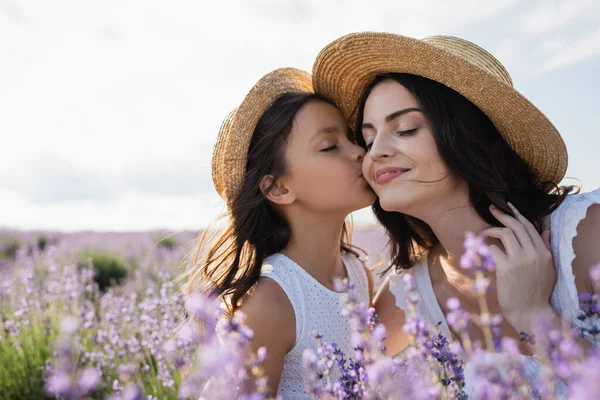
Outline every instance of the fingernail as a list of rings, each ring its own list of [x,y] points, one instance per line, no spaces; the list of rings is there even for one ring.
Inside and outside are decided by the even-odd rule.
[[[489,208],[492,210],[497,210],[497,207],[493,204],[491,204]]]
[[[506,203],[510,206],[508,207],[512,207],[511,208],[516,210],[516,209],[512,203],[510,202]]]

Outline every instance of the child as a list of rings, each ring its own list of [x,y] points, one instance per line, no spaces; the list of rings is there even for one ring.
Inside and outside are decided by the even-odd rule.
[[[240,309],[246,316],[246,323],[254,332],[252,343],[253,351],[265,345],[268,353],[264,366],[270,391],[287,399],[309,397],[304,391],[302,356],[306,348],[317,348],[313,335],[315,331],[323,336],[323,341],[336,343],[347,356],[353,356],[348,323],[342,315],[339,303],[341,293],[334,291],[334,280],[348,278],[362,301],[369,304],[372,291],[372,278],[350,246],[345,219],[352,212],[372,204],[376,197],[362,175],[361,168],[364,150],[352,142],[348,126],[341,113],[330,101],[313,93],[310,74],[287,67],[274,71],[265,76],[253,87],[239,107],[227,116],[220,130],[212,161],[214,185],[227,204],[229,224],[218,239],[206,252],[190,283],[199,280],[214,294],[222,296],[230,315]]]

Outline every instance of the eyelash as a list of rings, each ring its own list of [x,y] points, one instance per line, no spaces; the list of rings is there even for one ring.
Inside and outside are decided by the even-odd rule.
[[[334,150],[337,149],[338,146],[336,145],[332,145],[334,146],[331,146],[327,148],[321,150],[321,152],[329,152]]]
[[[409,130],[396,132],[396,134],[400,135],[401,136],[408,136],[414,134],[417,130],[417,128]],[[370,151],[371,148],[373,144],[373,142],[366,144],[365,148],[367,152]]]

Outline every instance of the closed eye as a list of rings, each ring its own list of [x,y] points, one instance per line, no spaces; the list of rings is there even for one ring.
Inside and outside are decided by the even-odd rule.
[[[401,136],[406,136],[414,134],[417,130],[417,128],[413,129],[404,131],[399,131],[395,133]]]
[[[338,148],[338,146],[336,145],[332,145],[334,146],[331,146],[321,150],[321,152],[329,152],[334,150]]]

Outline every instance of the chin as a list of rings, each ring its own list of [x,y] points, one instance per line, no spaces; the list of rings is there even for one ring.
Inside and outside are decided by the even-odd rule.
[[[380,197],[379,200],[380,205],[383,210],[389,212],[399,212],[404,213],[404,210],[406,210],[407,206],[406,202],[398,201],[401,199],[395,198],[389,198],[393,196],[386,196],[384,197]]]

